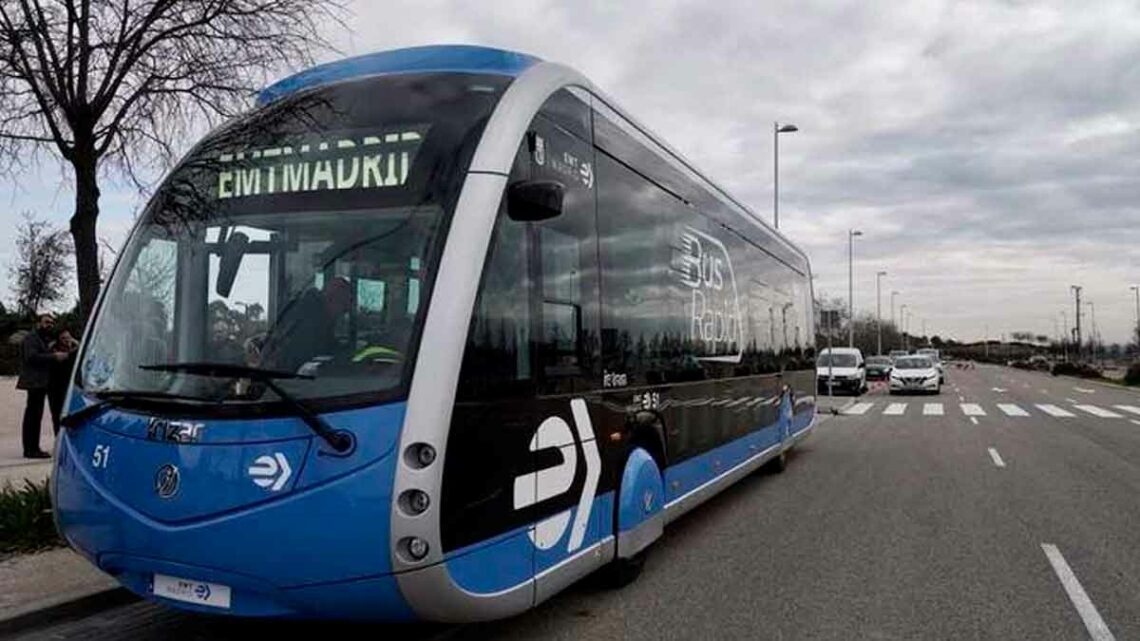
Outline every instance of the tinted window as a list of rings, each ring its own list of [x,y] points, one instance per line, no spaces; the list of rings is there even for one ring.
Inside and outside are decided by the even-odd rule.
[[[520,145],[508,184],[526,180],[556,180],[565,187],[562,215],[539,223],[510,220],[504,195],[473,316],[461,377],[460,399],[529,395],[535,392],[558,393],[598,386],[598,305],[593,185],[594,179],[592,144],[571,133],[588,117],[588,107],[564,90],[552,96],[536,118]]]

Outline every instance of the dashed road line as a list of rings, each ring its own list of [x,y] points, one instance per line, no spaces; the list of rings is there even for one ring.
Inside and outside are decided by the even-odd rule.
[[[1005,403],[1000,403],[996,405],[1006,414],[1010,416],[1025,417],[1030,415],[1027,412],[1015,404]]]
[[[978,421],[976,417],[972,416],[970,416],[970,421],[975,425],[979,424],[978,423]]]
[[[1104,418],[1123,418],[1120,414],[1091,405],[1076,404],[1075,407],[1090,414]]]
[[[1076,415],[1055,405],[1049,404],[1038,404],[1035,406],[1048,414],[1055,417],[1073,417]]]
[[[934,416],[941,416],[944,414],[943,405],[940,403],[925,403],[923,410],[923,415]]]
[[[1074,387],[1073,389],[1076,391],[1088,394],[1096,393],[1094,389],[1085,388],[1081,387]]]
[[[905,411],[907,404],[905,403],[890,403],[883,413],[885,415],[902,415]]]
[[[1041,546],[1067,594],[1076,609],[1093,641],[1113,641],[1114,637],[1055,544],[1042,543]]]
[[[1066,398],[1065,400],[1070,403],[1073,404],[1077,404],[1079,401],[1076,400],[1071,398]]]
[[[1140,407],[1133,406],[1127,405],[1113,405],[1114,408],[1135,414],[1140,414]]]
[[[1140,420],[1134,419],[1130,419],[1130,422],[1137,425],[1140,425]]]
[[[1002,468],[1006,467],[1004,462],[995,448],[991,447],[988,450],[991,458],[993,461],[996,467]]]

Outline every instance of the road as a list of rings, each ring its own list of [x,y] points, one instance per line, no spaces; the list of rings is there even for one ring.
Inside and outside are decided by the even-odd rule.
[[[754,475],[675,523],[659,541],[641,578],[615,592],[585,581],[527,614],[505,621],[482,625],[402,628],[280,624],[197,618],[139,603],[28,635],[32,639],[229,639],[272,636],[282,632],[391,638],[505,639],[917,639],[1011,638],[1022,639],[1140,638],[1140,399],[1140,393],[1008,368],[981,366],[974,370],[952,370],[940,396],[889,397],[879,390],[860,397],[842,414],[826,418],[790,460],[786,472]]]

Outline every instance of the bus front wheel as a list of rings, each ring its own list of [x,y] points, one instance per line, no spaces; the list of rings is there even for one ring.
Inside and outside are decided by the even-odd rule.
[[[664,481],[657,463],[647,449],[635,445],[627,457],[620,482],[616,507],[617,555],[604,570],[604,582],[611,587],[622,587],[634,581],[640,574],[644,566],[650,545],[663,534],[664,518]]]

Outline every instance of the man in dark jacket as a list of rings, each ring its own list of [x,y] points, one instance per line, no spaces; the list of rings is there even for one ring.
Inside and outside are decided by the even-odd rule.
[[[54,322],[51,315],[40,315],[35,329],[27,333],[22,343],[22,360],[20,373],[16,387],[27,391],[27,402],[23,418],[22,432],[23,448],[25,458],[50,458],[50,454],[42,450],[39,443],[41,423],[53,364],[68,359],[65,353],[53,352],[49,349]]]

